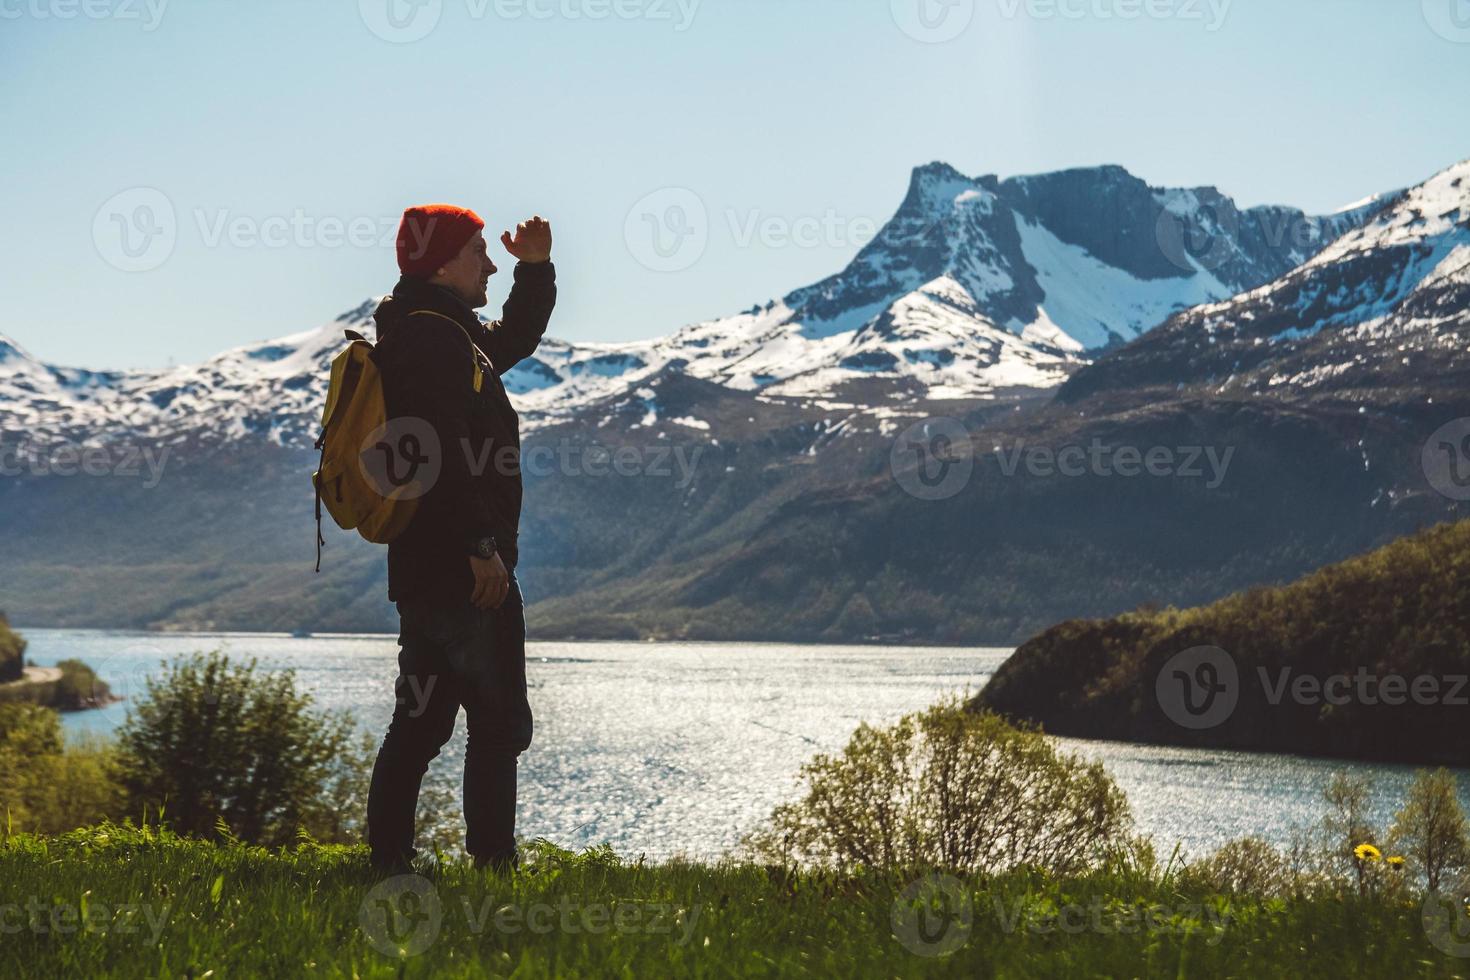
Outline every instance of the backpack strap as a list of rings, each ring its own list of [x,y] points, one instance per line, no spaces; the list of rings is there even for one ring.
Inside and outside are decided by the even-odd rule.
[[[323,548],[326,542],[322,532],[322,496],[320,469],[313,480],[315,491],[316,550],[316,574],[320,574]]]
[[[427,315],[437,317],[452,323],[461,330],[469,343],[475,355],[475,371],[473,383],[474,389],[477,393],[481,391],[483,385],[484,371],[481,363],[493,365],[488,357],[475,342],[467,329],[457,319],[432,310],[423,309],[412,312],[409,316]]]

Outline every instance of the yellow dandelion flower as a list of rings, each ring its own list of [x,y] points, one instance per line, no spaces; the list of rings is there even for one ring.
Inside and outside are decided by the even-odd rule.
[[[1357,846],[1353,852],[1356,859],[1360,861],[1379,861],[1382,857],[1381,852],[1373,844],[1365,843]]]

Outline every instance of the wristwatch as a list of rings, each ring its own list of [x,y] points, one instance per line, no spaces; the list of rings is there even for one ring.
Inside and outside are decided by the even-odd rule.
[[[470,556],[484,560],[489,560],[497,554],[497,544],[495,538],[489,536],[475,539],[470,542]]]

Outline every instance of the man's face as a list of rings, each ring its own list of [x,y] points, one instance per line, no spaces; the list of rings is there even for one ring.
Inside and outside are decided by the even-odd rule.
[[[480,308],[488,304],[488,280],[498,270],[489,256],[483,232],[477,232],[456,256],[442,267],[431,281],[449,289],[474,309]]]

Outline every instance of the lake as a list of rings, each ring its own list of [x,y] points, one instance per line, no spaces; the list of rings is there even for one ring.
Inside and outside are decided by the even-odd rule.
[[[519,833],[576,848],[606,842],[624,856],[713,858],[731,849],[778,804],[798,795],[797,771],[814,753],[839,751],[859,723],[886,724],[946,696],[977,692],[1012,651],[1006,649],[902,648],[713,643],[535,642],[528,645],[528,675],[536,721],[535,743],[521,759]],[[1066,748],[1103,761],[1129,796],[1140,829],[1153,835],[1164,857],[1178,841],[1187,855],[1200,855],[1233,838],[1254,834],[1284,844],[1294,826],[1310,824],[1321,815],[1320,791],[1334,770],[1349,767],[1375,775],[1375,815],[1385,822],[1402,799],[1413,768],[1246,753],[1061,740]],[[167,658],[220,648],[233,656],[257,658],[264,669],[293,669],[324,709],[349,709],[365,728],[381,735],[391,714],[397,649],[393,636],[150,633],[17,628],[29,641],[28,656],[41,667],[74,657],[88,662],[123,697],[135,694]],[[126,717],[127,700],[104,709],[64,716],[68,731],[108,733]],[[429,778],[458,783],[464,748],[463,717],[454,739],[431,768]],[[1470,773],[1461,772],[1461,785],[1470,809]]]

